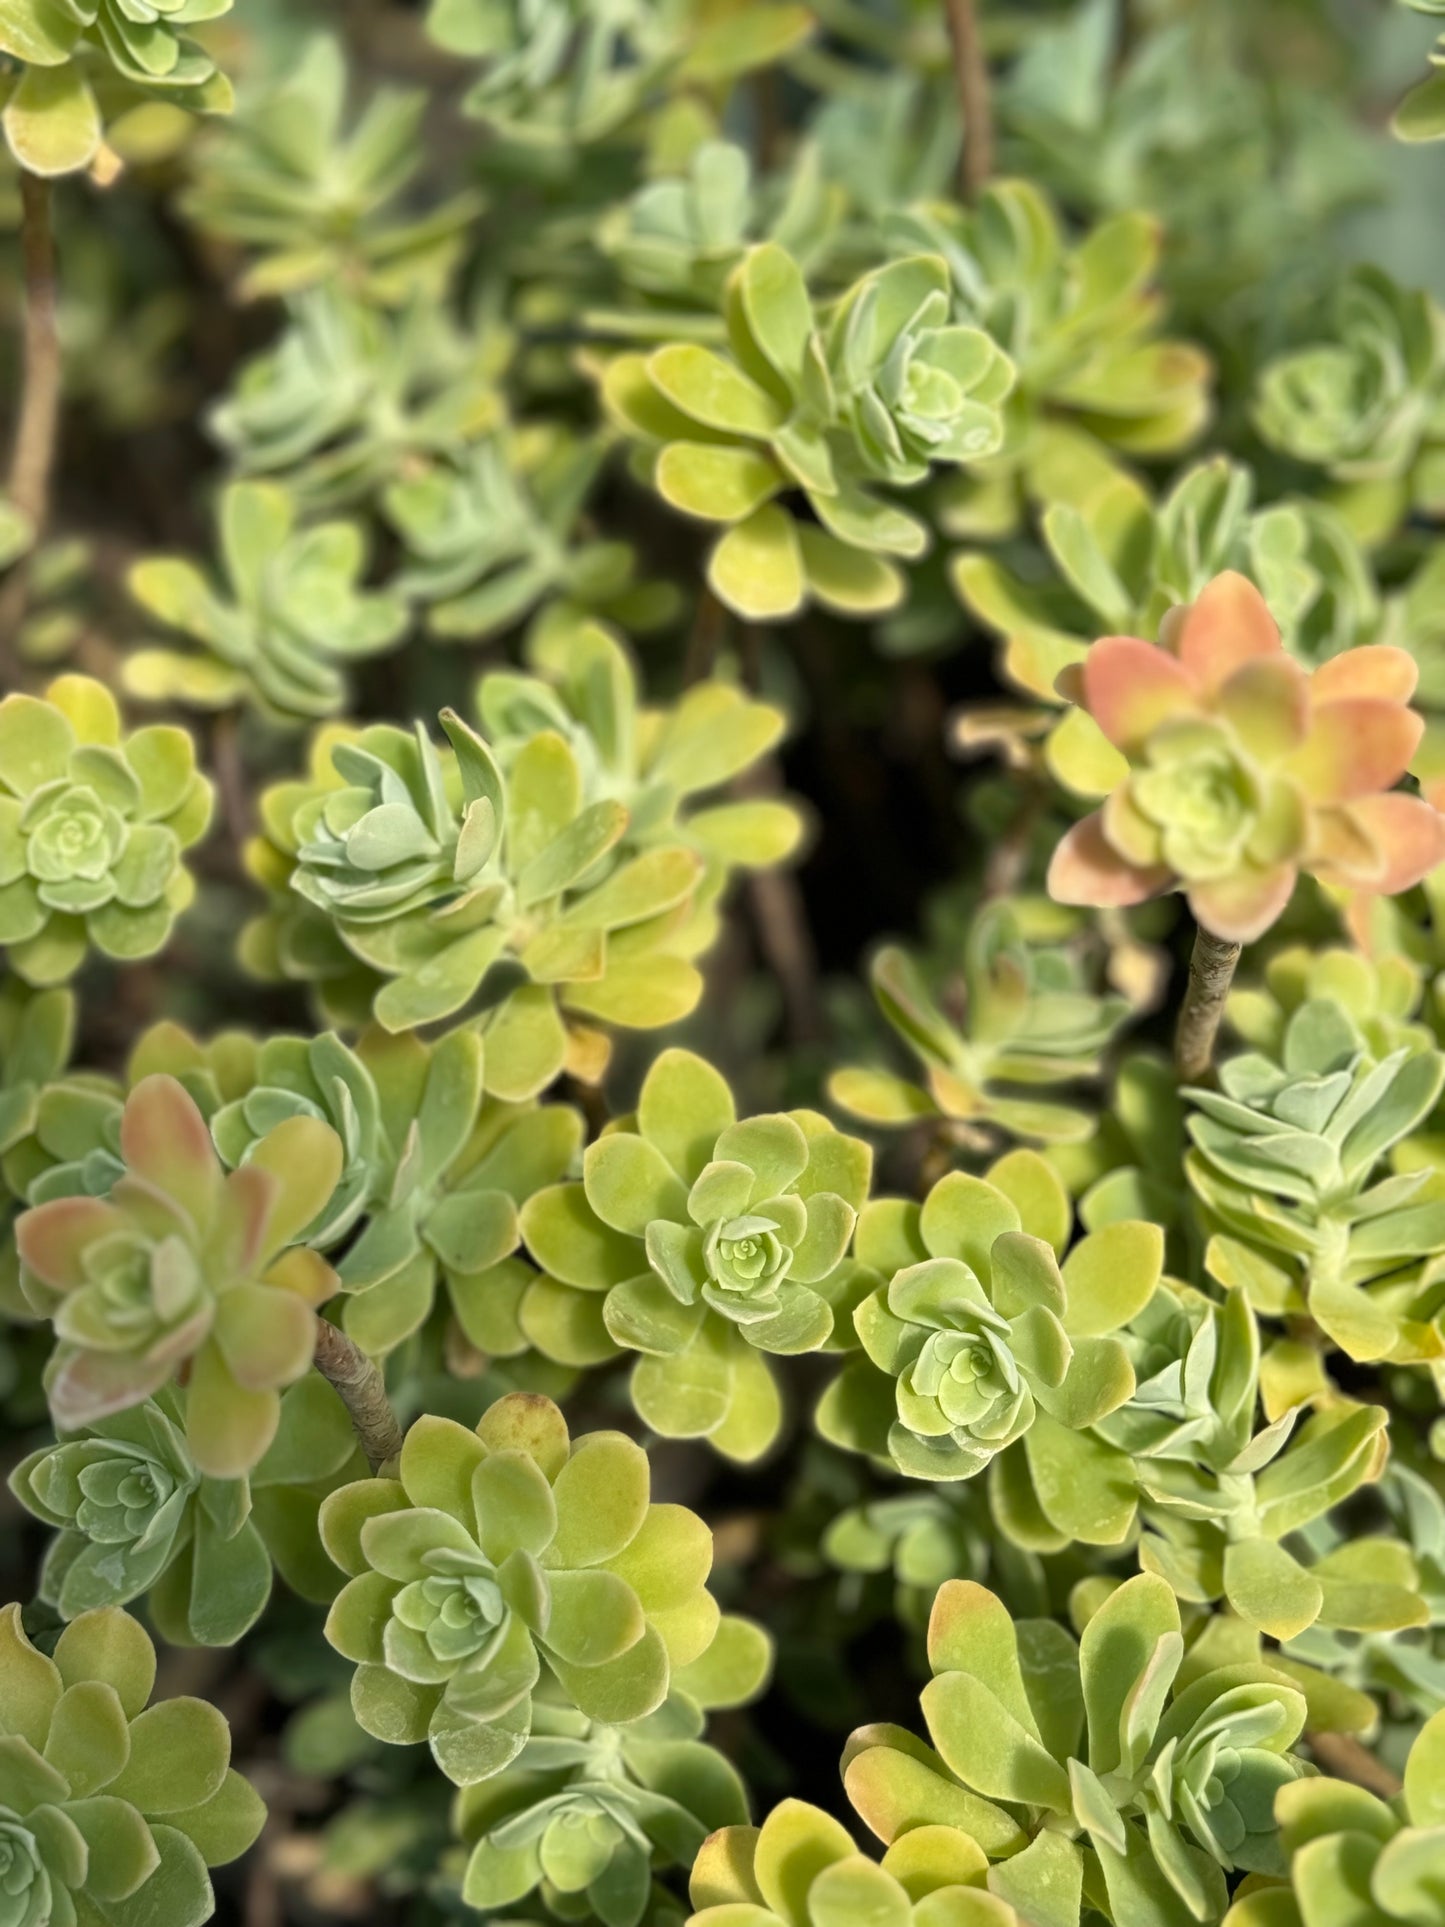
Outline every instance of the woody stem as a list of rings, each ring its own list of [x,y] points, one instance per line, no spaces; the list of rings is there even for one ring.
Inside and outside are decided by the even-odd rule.
[[[319,1317],[313,1363],[341,1397],[373,1473],[399,1454],[403,1441],[402,1429],[390,1403],[381,1371],[339,1327]]]
[[[955,86],[963,122],[963,140],[959,166],[959,189],[962,199],[971,203],[977,200],[992,175],[994,162],[994,128],[988,68],[979,27],[977,0],[943,0],[952,54]]]
[[[1241,944],[1221,939],[1202,927],[1197,930],[1189,964],[1188,983],[1176,1030],[1174,1054],[1176,1073],[1181,1084],[1195,1084],[1210,1077],[1214,1047],[1229,991],[1241,952]]]

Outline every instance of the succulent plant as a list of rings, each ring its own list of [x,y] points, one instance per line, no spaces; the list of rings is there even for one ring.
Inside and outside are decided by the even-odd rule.
[[[716,1070],[690,1052],[673,1049],[659,1055],[643,1084],[636,1117],[603,1134],[586,1150],[582,1180],[539,1191],[522,1207],[522,1230],[529,1252],[545,1274],[523,1303],[522,1324],[544,1354],[567,1355],[591,1294],[601,1294],[601,1317],[613,1344],[642,1354],[631,1375],[632,1402],[645,1422],[664,1437],[705,1437],[726,1456],[747,1461],[767,1450],[782,1423],[779,1389],[761,1354],[796,1354],[821,1349],[860,1288],[858,1270],[844,1262],[857,1213],[867,1193],[872,1158],[862,1141],[840,1134],[819,1114],[804,1111],[738,1120],[731,1091]]]
[[[7,1185],[17,1170],[11,1154],[34,1133],[42,1092],[62,1075],[70,1059],[74,1041],[77,1011],[73,994],[59,987],[36,991],[13,978],[0,986],[0,1181]]]
[[[1343,486],[1341,503],[1367,540],[1387,534],[1412,507],[1437,515],[1445,504],[1445,465],[1439,445],[1445,421],[1445,332],[1437,305],[1424,293],[1405,291],[1375,267],[1358,268],[1337,292],[1332,340],[1285,354],[1262,371],[1255,397],[1255,423],[1266,442],[1298,461],[1323,469]]]
[[[1157,504],[1138,480],[1122,469],[1102,481],[1090,474],[1078,489],[1060,486],[1039,519],[1042,554],[1028,553],[1029,575],[1020,574],[994,553],[975,547],[953,561],[953,582],[966,607],[1004,640],[1002,668],[1010,679],[1046,702],[1056,701],[1055,680],[1069,666],[1083,661],[1098,630],[1153,637],[1170,608],[1193,601],[1220,571],[1234,569],[1256,582],[1289,648],[1311,663],[1378,637],[1385,607],[1368,560],[1346,523],[1322,503],[1307,498],[1256,505],[1254,476],[1244,466],[1218,456],[1189,467]]]
[[[183,1401],[173,1389],[34,1451],[10,1474],[10,1488],[29,1511],[56,1530],[41,1573],[40,1596],[66,1619],[148,1595],[153,1620],[169,1641],[176,1644],[233,1645],[264,1610],[271,1589],[273,1557],[294,1588],[306,1592],[309,1572],[323,1563],[313,1524],[308,1536],[301,1524],[309,1491],[316,1499],[358,1455],[350,1421],[335,1393],[319,1377],[309,1376],[284,1393],[276,1438],[247,1478],[224,1480],[206,1476],[196,1466],[185,1437]],[[286,1505],[267,1510],[265,1493],[285,1485]]]
[[[442,712],[451,750],[439,752],[419,724],[411,734],[388,724],[317,740],[313,781],[279,785],[262,798],[268,843],[253,855],[253,867],[283,904],[305,903],[303,916],[280,909],[248,940],[250,961],[295,977],[370,973],[374,995],[362,992],[382,1027],[397,1032],[449,1017],[489,991],[488,973],[511,970],[507,989],[491,990],[485,1021],[489,1089],[513,1101],[537,1094],[558,1074],[568,1054],[568,1031],[558,1001],[570,1015],[649,1029],[674,1021],[694,1007],[702,987],[698,971],[673,945],[670,921],[681,917],[704,873],[701,857],[677,842],[662,843],[630,858],[621,851],[629,814],[617,801],[584,802],[577,756],[559,734],[538,731],[503,772],[489,746],[453,711]]]
[[[1065,1085],[1098,1075],[1104,1049],[1129,1012],[1125,997],[1092,995],[1066,946],[1048,947],[1028,942],[1017,906],[987,905],[974,919],[964,947],[961,972],[962,1023],[953,1021],[930,993],[919,966],[904,948],[886,945],[873,960],[870,975],[875,998],[886,1021],[920,1061],[926,1077],[921,1085],[874,1067],[847,1067],[832,1074],[827,1090],[834,1104],[873,1124],[896,1125],[937,1116],[962,1137],[992,1127],[1030,1141],[1057,1142],[1086,1137],[1094,1127],[1087,1111],[1056,1100],[1023,1095],[1030,1088]]]
[[[807,38],[814,22],[804,8],[778,0],[762,0],[742,22],[725,15],[699,21],[664,0],[621,0],[609,6],[594,0],[431,0],[426,23],[431,38],[448,53],[483,65],[465,99],[466,111],[512,143],[545,153],[585,146],[624,133],[651,99],[663,74],[675,71],[697,84],[722,82],[780,57]]]
[[[593,0],[544,0],[541,6],[526,7],[515,0],[432,0],[426,21],[430,37],[446,51],[461,58],[482,60],[484,67],[466,97],[467,111],[528,142],[559,141],[590,142],[611,133],[633,113],[671,47],[665,11],[655,0],[629,0],[608,10]]]
[[[1038,185],[1022,179],[992,182],[973,211],[938,203],[894,216],[889,231],[895,245],[932,249],[948,260],[957,312],[993,336],[1018,370],[1010,402],[1008,440],[992,466],[1034,498],[1055,499],[1054,469],[1065,469],[1077,442],[1101,443],[1112,452],[1150,456],[1176,453],[1194,440],[1209,416],[1210,357],[1192,344],[1160,335],[1154,280],[1163,243],[1159,224],[1137,209],[1102,221],[1070,250],[1058,213]],[[967,481],[953,513],[967,515]]]
[[[633,304],[593,314],[593,324],[617,335],[664,339],[681,313],[705,316],[720,340],[723,330],[714,323],[728,277],[752,243],[766,239],[785,249],[808,276],[820,266],[835,235],[845,198],[838,184],[826,178],[817,147],[805,147],[786,177],[779,205],[769,208],[768,181],[757,181],[747,150],[731,141],[709,140],[689,155],[685,171],[649,181],[603,219],[595,239]]]
[[[1323,997],[1302,1002],[1285,1025],[1279,1060],[1248,1052],[1222,1065],[1220,1091],[1193,1091],[1187,1176],[1218,1231],[1205,1257],[1215,1278],[1245,1291],[1258,1310],[1275,1317],[1305,1310],[1332,1342],[1354,1358],[1415,1362],[1445,1354],[1445,1286],[1434,1281],[1445,1246],[1445,1190],[1428,1163],[1389,1175],[1381,1168],[1394,1148],[1430,1116],[1445,1085],[1445,1057],[1437,1050],[1402,1046],[1377,1059],[1364,1049],[1352,1023],[1334,1002]]]
[[[826,1392],[816,1418],[824,1437],[890,1462],[909,1477],[937,1480],[970,1479],[1018,1441],[1043,1465],[1071,1458],[1070,1433],[1090,1427],[1127,1400],[1134,1389],[1134,1369],[1117,1333],[1154,1293],[1163,1263],[1163,1236],[1152,1224],[1122,1222],[1084,1237],[1059,1263],[1069,1239],[1072,1213],[1060,1180],[1035,1152],[1015,1152],[993,1166],[989,1180],[951,1171],[934,1185],[920,1207],[901,1199],[874,1199],[861,1212],[855,1246],[858,1262],[884,1280],[854,1310],[854,1323],[866,1357],[849,1363]]]
[[[649,355],[622,354],[606,365],[602,397],[621,428],[641,443],[652,463],[653,484],[670,506],[704,520],[731,524],[710,556],[707,579],[722,602],[750,620],[787,620],[809,595],[843,614],[877,614],[902,600],[902,580],[891,558],[916,559],[929,545],[927,526],[876,490],[916,487],[936,466],[976,461],[998,450],[1003,433],[1000,405],[1012,381],[1010,364],[983,330],[952,322],[944,259],[928,254],[893,262],[862,277],[840,297],[823,332],[797,262],[775,242],[751,248],[729,278],[723,300],[732,353],[726,355],[695,341],[668,342]],[[774,498],[799,490],[816,521],[800,521]]]
[[[880,1864],[860,1852],[847,1829],[820,1809],[790,1798],[771,1810],[760,1829],[729,1826],[710,1836],[695,1864],[690,1888],[694,1909],[688,1927],[841,1927],[842,1922],[885,1921],[897,1927],[1023,1927],[1012,1907],[981,1888],[986,1858],[967,1833],[942,1826],[923,1826],[894,1841]]]
[[[388,1353],[423,1322],[432,1308],[439,1279],[444,1279],[451,1308],[469,1338],[486,1351],[506,1356],[526,1349],[527,1340],[516,1324],[516,1309],[534,1274],[515,1254],[520,1239],[518,1211],[529,1195],[559,1180],[574,1165],[583,1130],[578,1112],[565,1105],[510,1104],[484,1097],[484,1049],[476,1032],[458,1029],[429,1046],[413,1035],[389,1036],[373,1029],[358,1044],[357,1058],[374,1092],[378,1133],[370,1164],[372,1186],[365,1223],[340,1260],[339,1278],[348,1296],[343,1319],[347,1330],[370,1354]]]
[[[1305,1779],[1277,1791],[1274,1810],[1282,1850],[1288,1862],[1288,1881],[1266,1878],[1247,1882],[1226,1918],[1229,1927],[1333,1927],[1345,1905],[1372,1927],[1425,1920],[1437,1902],[1445,1861],[1445,1714],[1437,1713],[1419,1730],[1406,1760],[1401,1795],[1392,1804],[1360,1786],[1328,1777]]]
[[[1328,1392],[1313,1410],[1286,1400],[1263,1427],[1258,1424],[1262,1366],[1257,1323],[1243,1290],[1228,1293],[1222,1308],[1183,1288],[1165,1286],[1132,1323],[1128,1337],[1138,1387],[1133,1399],[1101,1422],[1072,1485],[1035,1479],[1033,1492],[996,1493],[1001,1515],[1028,1540],[1031,1513],[1067,1530],[1070,1513],[1087,1507],[1092,1484],[1096,1523],[1111,1532],[1115,1544],[1128,1535],[1136,1498],[1143,1530],[1137,1550],[1141,1566],[1165,1578],[1184,1602],[1226,1601],[1237,1617],[1273,1638],[1291,1639],[1316,1623],[1361,1629],[1410,1627],[1427,1617],[1418,1593],[1387,1557],[1362,1574],[1347,1556],[1313,1558],[1304,1530],[1382,1472],[1387,1451],[1386,1412]]]
[[[397,207],[420,168],[418,139],[429,101],[425,89],[379,88],[348,130],[346,123],[348,80],[345,50],[335,34],[319,33],[308,39],[293,62],[254,93],[243,92],[236,114],[201,143],[183,205],[192,222],[254,254],[238,285],[242,298],[287,295],[324,282],[387,305],[402,305],[420,285],[440,294],[450,278],[480,204],[475,193],[459,192],[418,217]]]
[[[1418,746],[1424,725],[1408,704],[1417,677],[1412,659],[1389,644],[1356,648],[1308,673],[1286,653],[1261,593],[1243,577],[1226,571],[1168,625],[1163,645],[1112,636],[1093,646],[1074,679],[1082,723],[1059,772],[1070,786],[1107,797],[1105,805],[1073,828],[1058,847],[1049,870],[1049,892],[1063,902],[1124,906],[1177,887],[1202,926],[1226,941],[1253,941],[1276,921],[1291,897],[1300,869],[1360,893],[1392,895],[1414,883],[1445,856],[1445,820],[1420,798],[1392,792]]]
[[[47,1388],[57,1426],[72,1430],[141,1404],[186,1367],[186,1436],[195,1465],[214,1478],[236,1478],[256,1464],[277,1432],[281,1389],[306,1373],[314,1349],[315,1307],[336,1290],[335,1275],[315,1251],[292,1242],[326,1205],[341,1170],[341,1145],[329,1126],[301,1115],[279,1123],[240,1170],[225,1176],[200,1110],[177,1081],[158,1073],[135,1086],[121,1114],[119,1151],[125,1172],[106,1197],[57,1197],[22,1212],[15,1226],[23,1290],[35,1313],[52,1321],[59,1343]]]
[[[216,512],[226,588],[220,592],[195,565],[178,557],[150,557],[133,566],[127,581],[132,595],[146,612],[200,646],[200,653],[161,646],[142,648],[128,656],[124,672],[128,689],[148,699],[222,709],[249,698],[267,713],[292,722],[331,716],[344,708],[348,697],[346,666],[398,644],[408,623],[405,605],[395,594],[364,589],[365,541],[360,525],[343,519],[299,527],[297,505],[285,489],[268,483],[236,482],[223,489]]]
[[[741,1780],[723,1756],[700,1739],[701,1720],[672,1698],[652,1715],[623,1728],[591,1721],[570,1707],[539,1700],[534,1704],[532,1736],[506,1773],[462,1790],[456,1802],[455,1827],[469,1850],[462,1886],[463,1901],[476,1908],[512,1907],[537,1890],[550,1909],[568,1912],[585,1903],[604,1927],[637,1927],[647,1913],[655,1868],[690,1867],[707,1834],[717,1828],[745,1823],[748,1808]]]
[[[101,96],[123,95],[147,97],[199,113],[226,112],[232,103],[231,86],[205,48],[185,31],[229,12],[233,0],[17,0],[0,21],[0,50],[20,71],[5,93],[3,128],[12,157],[24,170],[43,176],[65,175],[89,168],[101,152],[105,129]]]
[[[124,735],[117,706],[107,688],[87,677],[66,674],[51,683],[43,698],[11,693],[0,706],[0,934],[10,967],[29,984],[52,985],[73,976],[91,947],[119,960],[147,957],[164,947],[177,915],[190,903],[195,887],[181,860],[183,852],[203,836],[210,821],[212,786],[195,768],[194,745],[185,730],[157,724]]]
[[[1420,967],[1402,954],[1388,953],[1369,956],[1341,945],[1314,950],[1295,944],[1273,954],[1264,964],[1261,982],[1232,989],[1226,1012],[1231,1029],[1256,1051],[1281,1063],[1289,1023],[1306,1003],[1328,1003],[1356,1032],[1361,1047],[1378,1059],[1403,1046],[1416,1050],[1433,1048],[1436,1038],[1421,1014],[1423,987]]]
[[[1089,1618],[1078,1645],[1055,1621],[1014,1622],[996,1595],[966,1580],[941,1587],[929,1626],[930,1681],[921,1698],[932,1747],[896,1727],[863,1728],[848,1742],[844,1770],[849,1796],[870,1827],[896,1851],[919,1827],[972,1825],[989,1861],[986,1887],[1025,1918],[1078,1922],[1082,1903],[1124,1927],[1175,1927],[1220,1921],[1229,1904],[1227,1872],[1280,1874],[1284,1859],[1270,1818],[1276,1794],[1309,1772],[1293,1750],[1304,1726],[1307,1703],[1294,1680],[1267,1664],[1231,1665],[1181,1680],[1185,1649],[1178,1603],[1165,1581],[1143,1573],[1111,1590]]]
[[[242,475],[268,477],[284,484],[308,510],[327,510],[369,498],[420,462],[434,458],[459,459],[469,445],[498,426],[501,409],[493,386],[500,335],[474,335],[456,326],[434,302],[415,296],[394,316],[325,287],[294,298],[290,324],[276,345],[244,364],[230,395],[210,415],[210,429]]]
[[[683,1506],[651,1504],[647,1455],[623,1434],[599,1431],[572,1442],[560,1410],[547,1398],[518,1393],[496,1402],[472,1431],[452,1421],[423,1415],[408,1431],[394,1477],[363,1480],[331,1494],[322,1507],[322,1532],[332,1557],[349,1578],[327,1618],[327,1639],[355,1665],[351,1702],[362,1728],[392,1745],[427,1741],[442,1772],[462,1787],[498,1774],[521,1754],[532,1732],[532,1694],[546,1665],[566,1700],[589,1719],[622,1726],[654,1712],[718,1635],[719,1612],[705,1585],[713,1551],[707,1527]]]
[[[48,1657],[26,1638],[17,1603],[0,1608],[0,1758],[4,1767],[4,1796],[0,1803],[0,1916],[8,1927],[35,1927],[72,1918],[154,1922],[154,1927],[199,1927],[215,1910],[208,1869],[239,1857],[258,1835],[266,1813],[253,1788],[229,1766],[231,1743],[225,1716],[203,1700],[180,1696],[148,1705],[156,1671],[155,1650],[141,1625],[118,1608],[102,1608],[71,1621]]]
[[[645,628],[670,612],[674,600],[665,585],[637,582],[635,553],[627,542],[590,538],[579,521],[583,501],[593,484],[605,449],[597,438],[586,440],[544,430],[496,434],[478,443],[458,465],[438,465],[417,476],[396,481],[384,493],[385,510],[407,547],[410,560],[394,581],[396,592],[425,605],[428,631],[442,640],[482,640],[513,626],[553,598]]]
[[[756,700],[729,682],[713,678],[693,684],[673,704],[646,704],[638,662],[616,633],[595,622],[558,621],[534,638],[530,652],[539,674],[523,678],[507,671],[486,672],[476,686],[476,710],[483,729],[503,764],[509,766],[539,727],[554,730],[568,742],[583,774],[583,798],[623,803],[629,813],[626,848],[683,842],[704,859],[708,871],[695,899],[693,949],[704,950],[715,935],[718,901],[735,868],[767,868],[791,856],[803,838],[803,820],[792,802],[762,794],[703,801],[725,784],[757,774],[765,754],[780,744],[787,729],[787,714],[775,703]]]

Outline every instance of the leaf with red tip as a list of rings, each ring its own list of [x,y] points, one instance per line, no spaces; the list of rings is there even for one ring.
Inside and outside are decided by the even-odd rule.
[[[1137,904],[1168,888],[1172,874],[1163,866],[1142,869],[1128,863],[1108,842],[1104,834],[1101,812],[1095,812],[1074,826],[1056,848],[1048,871],[1047,889],[1056,902],[1105,908]]]
[[[1158,725],[1176,715],[1193,713],[1199,709],[1198,693],[1189,675],[1166,651],[1136,638],[1116,636],[1101,639],[1091,647],[1082,667],[1084,705],[1110,741],[1125,751],[1139,748]]]
[[[47,1389],[53,1422],[60,1431],[74,1431],[142,1403],[170,1379],[173,1365],[169,1359],[141,1359],[132,1354],[86,1351],[62,1352]]]
[[[43,1285],[60,1292],[76,1289],[85,1282],[83,1255],[92,1240],[127,1229],[125,1216],[106,1200],[85,1197],[55,1199],[25,1211],[16,1219],[15,1236],[20,1259]]]
[[[1206,691],[1215,692],[1244,662],[1281,653],[1283,649],[1278,629],[1259,590],[1244,576],[1228,570],[1209,583],[1178,623],[1176,648],[1180,663]]]
[[[1287,907],[1297,879],[1297,871],[1293,865],[1281,865],[1269,870],[1243,869],[1230,876],[1196,885],[1188,892],[1189,905],[1198,923],[1222,940],[1243,943],[1254,941],[1270,928]]]
[[[1315,706],[1305,741],[1289,760],[1288,770],[1316,803],[1349,802],[1390,788],[1406,770],[1424,732],[1423,718],[1400,704],[1372,698],[1349,698]]]
[[[1383,868],[1372,873],[1364,885],[1372,895],[1394,895],[1412,887],[1445,861],[1445,817],[1421,798],[1399,791],[1361,799],[1345,812],[1358,830],[1383,853]]]
[[[279,1180],[270,1172],[248,1162],[226,1176],[207,1243],[208,1264],[218,1281],[251,1277],[263,1265],[267,1247],[267,1228],[280,1187]]]
[[[123,1108],[120,1125],[120,1151],[126,1167],[135,1175],[181,1205],[197,1224],[206,1224],[221,1177],[221,1166],[201,1111],[177,1079],[160,1073],[144,1077],[131,1093]]]
[[[1316,703],[1354,697],[1367,697],[1403,703],[1409,702],[1418,684],[1418,664],[1407,651],[1394,645],[1378,644],[1350,649],[1324,663],[1310,677],[1311,694]]]

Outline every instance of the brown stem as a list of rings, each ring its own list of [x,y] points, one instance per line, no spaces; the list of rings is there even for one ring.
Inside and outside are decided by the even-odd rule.
[[[215,716],[211,733],[211,756],[224,824],[238,865],[250,835],[251,813],[246,768],[240,745],[238,717],[236,711],[224,711]]]
[[[988,67],[981,40],[976,0],[944,0],[952,57],[956,91],[963,123],[963,134],[958,177],[960,194],[966,202],[976,202],[989,180],[994,169],[994,128]]]
[[[1402,1780],[1355,1738],[1340,1733],[1311,1731],[1306,1736],[1309,1747],[1322,1770],[1336,1778],[1346,1780],[1386,1800],[1394,1798],[1402,1789]]]
[[[1234,973],[1241,953],[1241,944],[1225,941],[1201,927],[1197,931],[1189,965],[1188,984],[1175,1035],[1175,1069],[1181,1084],[1196,1084],[1210,1076],[1214,1046]]]
[[[62,366],[56,322],[56,288],[50,182],[22,169],[19,176],[22,212],[21,243],[25,297],[24,318],[23,385],[6,492],[28,522],[37,543],[47,522],[60,409]],[[0,593],[0,677],[10,686],[19,678],[14,640],[25,611],[27,595],[26,570],[22,562]]]
[[[25,292],[24,383],[8,487],[10,497],[39,533],[45,522],[56,442],[61,386],[61,360],[56,323],[56,283],[50,214],[51,184],[23,170],[20,174],[23,267]]]
[[[323,1318],[318,1318],[314,1360],[317,1368],[338,1393],[346,1407],[358,1439],[374,1473],[397,1456],[402,1447],[403,1433],[388,1397],[381,1371],[340,1328]]]

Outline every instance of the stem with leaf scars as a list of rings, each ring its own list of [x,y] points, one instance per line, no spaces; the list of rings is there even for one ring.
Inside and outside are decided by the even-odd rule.
[[[381,1371],[339,1327],[318,1316],[314,1364],[341,1397],[373,1473],[399,1454],[403,1441],[402,1429],[391,1405]]]
[[[1210,1077],[1213,1053],[1229,990],[1241,953],[1241,944],[1221,939],[1202,927],[1197,930],[1189,965],[1188,984],[1175,1035],[1175,1068],[1181,1084],[1195,1084]]]
[[[1359,1786],[1385,1800],[1393,1799],[1402,1789],[1402,1780],[1352,1736],[1338,1733],[1309,1731],[1305,1737],[1318,1765],[1327,1774]]]
[[[47,521],[62,389],[62,362],[56,322],[57,303],[50,182],[22,169],[19,178],[22,213],[21,236],[24,291],[23,387],[6,493],[28,523],[37,542]],[[8,685],[15,680],[14,635],[25,609],[25,574],[23,565],[16,570],[0,599],[0,669]]]
[[[994,164],[994,129],[989,76],[979,28],[977,0],[944,0],[953,64],[955,84],[963,122],[963,136],[958,178],[961,197],[969,203],[975,202],[992,176]]]

